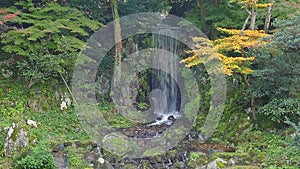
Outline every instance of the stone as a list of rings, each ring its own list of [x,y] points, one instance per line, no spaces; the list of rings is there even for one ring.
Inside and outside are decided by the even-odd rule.
[[[235,166],[236,164],[236,162],[234,158],[230,158],[228,161],[228,166]]]
[[[208,164],[206,167],[208,169],[218,169],[225,168],[225,167],[227,163],[228,162],[220,158],[218,158]]]
[[[130,147],[129,149],[130,142],[126,139],[128,138],[117,133],[111,133],[107,135],[106,135],[103,140],[103,147],[105,148],[112,153],[122,156],[123,156],[127,153],[130,152]]]
[[[98,157],[98,161],[100,164],[104,164],[105,161],[104,158],[100,157],[99,159]]]
[[[67,109],[67,103],[64,101],[63,100],[60,106],[61,111],[62,110]]]
[[[42,93],[42,89],[38,88],[35,88],[35,94],[31,97],[27,99],[27,104],[31,111],[36,112],[42,112],[51,110],[51,107],[50,102],[51,102],[49,97]]]
[[[177,162],[173,164],[172,168],[175,169],[181,169],[185,168],[185,166],[183,162]]]
[[[12,125],[9,129],[5,140],[4,147],[4,152],[5,156],[7,156],[15,154],[17,152],[18,152],[29,145],[29,142],[28,133],[26,129],[21,127],[20,122],[16,124],[14,122]]]
[[[69,168],[68,157],[68,153],[66,151],[62,151],[58,150],[60,151],[53,151],[52,156],[53,154],[54,161],[58,169],[67,169]]]
[[[124,169],[137,169],[138,167],[136,165],[132,164],[126,164],[124,167]]]
[[[191,152],[189,160],[188,165],[190,168],[194,168],[202,166],[207,164],[208,160],[208,158],[206,154],[201,152]]]
[[[141,164],[140,168],[143,169],[152,169],[152,167],[149,161],[147,160],[143,160],[140,162]]]
[[[12,125],[13,126],[9,128],[7,136],[10,137],[11,137],[12,133],[14,132],[15,124],[14,122]]]
[[[36,128],[37,128],[37,122],[34,121],[29,119],[28,121],[27,119],[27,124],[32,126]]]

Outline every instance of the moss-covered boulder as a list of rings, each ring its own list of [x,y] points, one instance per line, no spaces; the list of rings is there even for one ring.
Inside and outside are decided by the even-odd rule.
[[[130,144],[126,137],[122,136],[123,135],[113,134],[108,134],[110,135],[106,135],[104,140],[103,141],[103,145],[105,149],[114,154],[116,154],[120,156],[123,156],[128,153],[130,148]]]
[[[245,153],[231,152],[220,152],[216,153],[212,155],[212,159],[216,159],[221,158],[227,161],[228,161],[228,166],[243,165],[248,164],[249,159],[249,157],[250,159],[249,154]]]
[[[149,161],[147,160],[142,160],[141,163],[141,169],[152,169],[152,167]]]
[[[8,129],[4,144],[4,155],[7,156],[13,155],[20,152],[29,145],[29,142],[28,129],[25,122],[19,122],[17,123],[12,123],[12,126]]]
[[[189,160],[188,165],[189,168],[194,168],[203,166],[207,164],[208,160],[208,158],[206,154],[201,152],[192,152],[191,151]]]
[[[211,169],[219,169],[226,168],[227,163],[228,162],[223,159],[219,158],[218,158],[213,161],[207,164],[206,168]]]
[[[124,167],[124,169],[137,169],[139,167],[133,164],[126,164]]]

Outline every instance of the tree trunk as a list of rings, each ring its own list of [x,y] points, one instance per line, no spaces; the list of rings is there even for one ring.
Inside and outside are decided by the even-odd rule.
[[[257,112],[256,111],[255,100],[252,96],[251,98],[251,109],[253,118],[256,122],[257,118],[256,116]]]
[[[218,8],[219,6],[219,0],[214,0],[214,6]]]
[[[113,92],[114,101],[116,105],[118,110],[121,114],[125,113],[126,107],[126,103],[124,103],[126,95],[126,88],[123,87],[121,83],[122,67],[121,68],[122,50],[122,41],[121,28],[119,15],[118,11],[117,0],[111,0],[113,13],[114,25],[115,46],[115,51],[114,68],[113,87],[114,87]]]
[[[117,0],[112,0],[111,3],[112,3],[113,13],[114,22],[114,26],[115,44],[116,42],[115,49],[115,55],[114,72],[114,85],[116,85],[120,82],[121,78],[121,68],[122,50],[122,44],[121,39],[122,41],[121,33],[121,29],[119,17],[117,4]]]
[[[251,18],[250,29],[253,30],[255,29],[256,19],[257,13],[256,2],[254,2],[254,4],[252,8],[251,14]]]
[[[247,6],[246,4],[245,9],[248,14],[247,18],[245,20],[242,28],[240,34],[243,35],[244,35],[244,31],[246,28],[248,22],[252,14],[251,13],[248,9],[248,4]]]
[[[256,121],[257,120],[256,113],[257,115],[256,108],[257,110],[255,102],[255,97],[254,99],[252,95],[251,97],[251,101],[250,102],[252,103],[250,103],[252,115],[254,120]],[[251,86],[247,79],[246,75],[240,74],[242,77],[242,79],[246,87],[246,88],[250,88]]]
[[[204,4],[204,0],[200,0],[200,3],[198,0],[198,6],[200,10],[200,15],[202,23],[204,24],[203,27],[205,27],[205,11]]]
[[[267,15],[265,19],[264,27],[264,31],[267,33],[269,29],[271,17],[272,11],[275,1],[273,0],[272,0],[271,4],[268,8]]]
[[[60,72],[58,72],[64,83],[67,88],[67,89],[73,100],[73,101],[77,107],[78,104],[77,101],[74,96],[68,84],[63,76]]]

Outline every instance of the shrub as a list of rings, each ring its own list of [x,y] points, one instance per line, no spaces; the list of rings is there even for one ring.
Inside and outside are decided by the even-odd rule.
[[[51,153],[50,152],[49,148],[46,147],[45,143],[41,142],[35,147],[31,147],[29,153],[24,157],[19,160],[16,161],[15,166],[16,169],[55,169],[56,167]]]

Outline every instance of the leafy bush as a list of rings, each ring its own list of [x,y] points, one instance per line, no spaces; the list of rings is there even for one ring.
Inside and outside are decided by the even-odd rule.
[[[260,131],[250,131],[250,132],[243,134],[240,138],[237,152],[241,153],[245,153],[249,154],[249,163],[254,162],[259,165],[263,168],[271,168],[275,166],[277,168],[296,168],[298,161],[300,158],[299,151],[296,147],[290,146],[289,147],[287,143],[291,141],[290,139],[278,135]]]
[[[9,81],[1,81],[0,86],[0,119],[1,123],[0,124],[0,128],[6,127],[10,126],[12,122],[20,121],[24,114],[27,110],[26,101],[27,98],[24,91],[24,87],[21,85],[15,82]]]
[[[43,139],[47,139],[48,137],[55,138],[58,140],[80,140],[89,139],[89,137],[82,129],[82,127],[78,118],[76,115],[75,111],[74,111],[67,113],[62,113],[58,110],[54,110],[54,111],[42,113],[36,113],[31,115],[27,115],[33,120],[38,122],[39,126],[37,130],[32,130],[31,132],[31,136],[37,138],[38,140]]]
[[[264,114],[270,117],[271,120],[278,123],[283,124],[284,121],[288,119],[288,120],[293,121],[296,119],[299,119],[300,115],[299,106],[299,99],[290,98],[284,99],[279,99],[275,98],[270,102],[259,109],[259,112]]]
[[[15,168],[18,169],[54,169],[56,168],[53,157],[52,156],[49,149],[46,147],[45,143],[41,142],[35,147],[31,147],[30,150],[30,152],[24,157],[19,160],[15,163]]]
[[[80,50],[84,48],[84,41],[88,38],[91,33],[96,31],[101,25],[99,22],[90,20],[83,13],[76,9],[60,5],[57,3],[48,3],[44,6],[40,7],[36,7],[31,1],[21,1],[14,4],[20,11],[18,15],[9,22],[16,27],[14,29],[2,34],[1,43],[3,51],[11,54],[15,61],[19,71],[14,70],[19,77],[23,77],[29,88],[35,83],[44,82],[52,78],[56,78],[59,73],[64,73],[70,71],[75,58]]]

